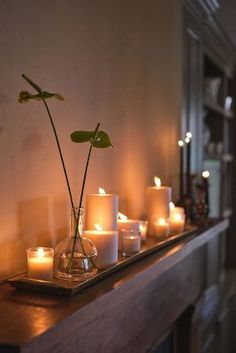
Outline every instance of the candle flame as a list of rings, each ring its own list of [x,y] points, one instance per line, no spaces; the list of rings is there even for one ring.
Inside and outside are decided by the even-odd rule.
[[[37,251],[37,257],[39,258],[43,258],[45,255],[44,249],[42,248],[38,248]]]
[[[106,193],[104,189],[100,187],[99,188],[99,194],[101,195],[105,195]]]
[[[158,224],[161,225],[165,225],[166,223],[166,222],[165,218],[162,218],[158,219]]]
[[[192,133],[188,131],[186,134],[186,138],[187,138],[191,139],[192,137]]]
[[[170,210],[173,210],[175,208],[175,204],[172,202],[170,202],[169,205]]]
[[[187,144],[190,142],[190,138],[188,137],[187,138],[186,136],[185,141]]]
[[[118,212],[118,218],[122,220],[127,220],[128,218],[128,217],[120,212]]]
[[[154,180],[155,184],[157,188],[160,188],[161,184],[161,179],[156,176],[155,175]]]
[[[184,142],[181,140],[178,141],[178,146],[181,147],[183,147],[184,146]]]
[[[207,179],[208,177],[209,179],[210,173],[210,172],[206,170],[202,172],[202,177]]]
[[[97,231],[102,231],[103,229],[103,227],[99,224],[95,223],[94,226]]]

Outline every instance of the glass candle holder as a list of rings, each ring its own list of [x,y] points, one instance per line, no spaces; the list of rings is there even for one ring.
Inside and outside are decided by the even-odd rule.
[[[53,266],[54,254],[54,250],[53,248],[45,247],[33,247],[28,249],[27,250],[27,261],[28,277],[36,279],[47,280],[51,280],[53,277]]]
[[[131,256],[134,254],[139,252],[141,248],[141,235],[139,230],[127,230],[123,229],[122,231],[121,229],[121,243],[122,255],[126,257]]]
[[[141,235],[141,241],[144,242],[146,241],[147,234],[148,222],[149,221],[140,221],[139,224],[139,228]]]

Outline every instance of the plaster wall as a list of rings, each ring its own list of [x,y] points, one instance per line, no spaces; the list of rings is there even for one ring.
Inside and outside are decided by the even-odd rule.
[[[39,102],[24,104],[16,103],[19,90],[26,89],[33,91],[21,77],[21,73],[27,74],[43,88],[63,95],[66,99],[63,103],[55,100],[48,101],[54,117],[65,158],[75,200],[78,200],[87,150],[87,146],[73,144],[69,137],[72,130],[93,129],[101,121],[101,127],[109,133],[114,147],[108,150],[94,150],[91,161],[86,193],[96,192],[100,185],[108,191],[119,194],[121,211],[131,217],[145,217],[146,186],[152,185],[154,175],[160,176],[164,184],[173,185],[175,200],[177,196],[178,153],[175,142],[179,139],[182,92],[182,0],[55,0],[47,1],[9,0],[0,2],[0,43],[1,47],[0,64],[0,211],[0,279],[21,270],[25,267],[25,249],[30,246],[53,245],[67,233],[69,213],[69,205],[64,178],[54,141],[43,104]]]

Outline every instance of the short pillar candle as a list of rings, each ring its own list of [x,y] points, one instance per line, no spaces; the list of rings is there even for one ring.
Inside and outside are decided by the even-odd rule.
[[[98,254],[97,258],[96,263],[98,269],[105,269],[110,267],[118,262],[118,232],[111,230],[104,230],[97,223],[93,226],[97,229],[89,230],[85,230],[84,235],[87,238],[92,241],[96,248]]]
[[[51,280],[53,277],[53,265],[54,253],[54,249],[46,247],[34,247],[27,249],[27,261],[28,277],[36,279],[47,280]]]

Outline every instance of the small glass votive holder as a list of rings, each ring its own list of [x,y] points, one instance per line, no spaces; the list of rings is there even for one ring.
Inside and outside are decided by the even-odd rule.
[[[147,234],[148,222],[149,221],[140,221],[139,224],[139,228],[141,235],[141,241],[144,242],[146,241]]]
[[[27,250],[27,263],[28,277],[30,278],[44,280],[51,280],[53,277],[53,266],[54,254],[54,250],[53,248],[45,247],[33,247],[28,249]]]
[[[138,253],[141,249],[141,234],[139,230],[129,229],[122,229],[121,232],[121,245],[122,255],[126,257],[132,256],[134,254]]]

